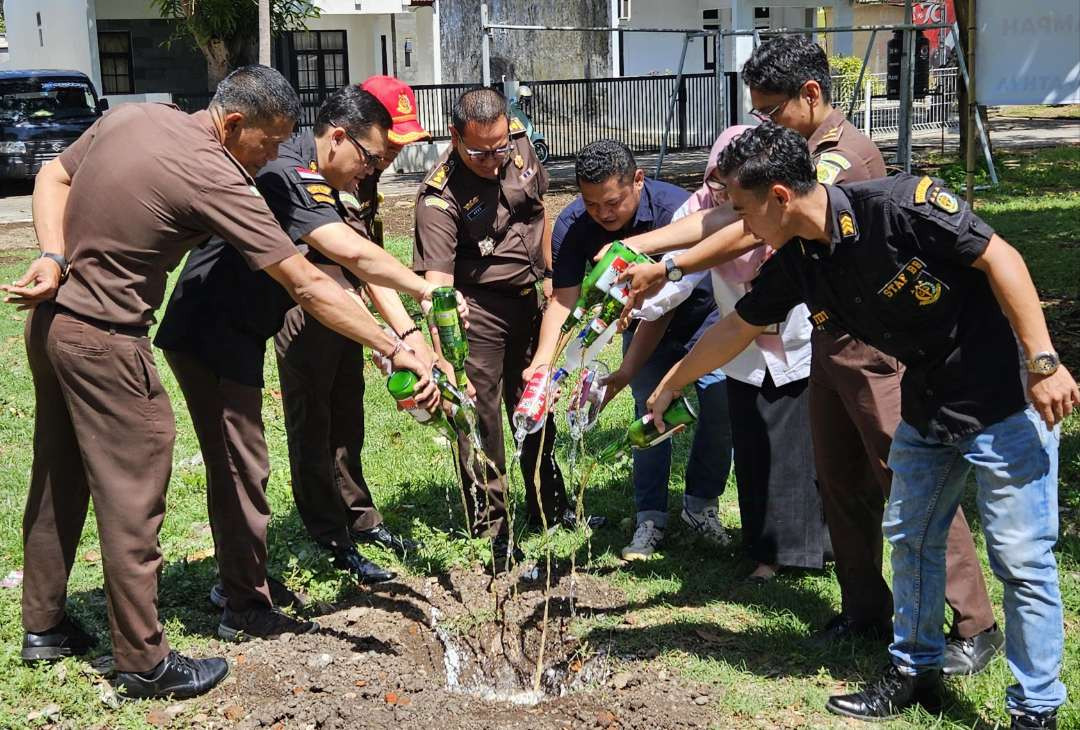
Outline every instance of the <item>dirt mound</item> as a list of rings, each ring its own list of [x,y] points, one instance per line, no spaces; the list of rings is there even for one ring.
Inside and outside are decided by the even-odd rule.
[[[713,716],[709,688],[693,686],[644,661],[609,654],[610,647],[591,645],[578,639],[574,632],[576,621],[623,610],[626,601],[618,590],[586,574],[553,576],[545,631],[545,583],[521,580],[520,572],[494,582],[478,569],[435,577],[407,579],[358,594],[351,605],[320,616],[320,633],[227,647],[236,679],[197,703],[201,723],[246,728],[435,728],[439,730],[503,728],[705,728]],[[536,663],[543,641],[543,657],[538,683]]]

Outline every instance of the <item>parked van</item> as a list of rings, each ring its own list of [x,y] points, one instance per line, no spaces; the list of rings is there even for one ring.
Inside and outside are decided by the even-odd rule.
[[[99,99],[91,80],[82,72],[61,70],[0,70],[0,179],[32,179],[43,165],[57,156],[99,118],[108,105],[107,100]]]

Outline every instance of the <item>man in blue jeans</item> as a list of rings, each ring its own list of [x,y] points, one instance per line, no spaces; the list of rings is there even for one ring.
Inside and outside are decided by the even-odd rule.
[[[741,135],[722,154],[718,166],[732,204],[747,230],[777,250],[733,312],[704,334],[690,354],[666,375],[648,403],[657,420],[676,393],[700,374],[727,362],[767,326],[800,302],[807,301],[814,325],[842,329],[907,365],[902,385],[902,421],[895,434],[889,462],[895,476],[882,527],[891,544],[894,587],[894,639],[884,674],[859,692],[829,698],[829,711],[863,720],[887,719],[918,702],[937,701],[944,651],[945,539],[972,465],[977,484],[976,498],[992,569],[1004,586],[1006,657],[1016,681],[1005,693],[1013,728],[1057,728],[1057,710],[1067,699],[1059,676],[1064,644],[1063,612],[1053,548],[1058,532],[1057,479],[1059,424],[1080,402],[1077,384],[1054,352],[1035,288],[1021,256],[935,179],[907,175],[829,186],[818,184],[805,141],[795,132],[768,122]]]
[[[553,293],[544,315],[537,351],[524,377],[550,364],[562,325],[577,300],[584,275],[599,250],[614,241],[667,225],[675,212],[689,197],[689,193],[673,185],[645,177],[628,148],[615,140],[601,140],[585,146],[577,156],[575,171],[581,194],[559,214],[552,233]],[[704,376],[698,383],[700,410],[696,433],[686,473],[686,488],[682,518],[697,535],[724,545],[729,539],[717,517],[717,499],[726,484],[731,458],[731,439],[723,374],[718,372]],[[651,556],[663,537],[667,521],[667,501],[671,454],[670,441],[634,454],[633,479],[637,515],[634,539],[621,553],[625,560],[643,559]],[[715,308],[711,288],[699,287],[675,312],[675,317],[642,370],[631,382],[638,417],[645,413],[645,400],[667,368],[684,355],[693,338]],[[629,347],[633,334],[624,334],[624,350]]]

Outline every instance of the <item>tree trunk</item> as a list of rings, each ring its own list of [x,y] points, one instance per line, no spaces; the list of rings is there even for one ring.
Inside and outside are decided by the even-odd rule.
[[[272,65],[271,61],[270,0],[259,0],[259,4],[258,63],[268,66]]]
[[[230,67],[227,45],[220,39],[213,39],[201,48],[207,61],[208,87],[210,92],[214,92],[222,79],[229,73]]]

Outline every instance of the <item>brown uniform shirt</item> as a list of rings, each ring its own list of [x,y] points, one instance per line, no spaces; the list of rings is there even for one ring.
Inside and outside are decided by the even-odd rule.
[[[541,279],[545,268],[542,241],[545,219],[542,199],[548,185],[548,174],[537,158],[523,127],[511,122],[511,137],[514,148],[496,180],[481,179],[466,168],[452,147],[440,160],[422,184],[416,200],[413,268],[418,272],[435,271],[454,275],[456,284],[492,285],[517,290]]]
[[[188,250],[217,234],[236,248],[252,270],[262,269],[297,253],[297,249],[282,230],[246,172],[218,140],[209,111],[190,115],[164,104],[126,104],[105,115],[57,158],[72,178],[63,224],[70,275],[59,289],[57,303],[80,314],[116,324],[142,326],[151,324],[164,295],[168,272],[179,263]]]
[[[851,124],[840,109],[834,108],[808,140],[808,146],[816,167],[818,181],[827,184],[854,182],[884,177],[886,173],[884,160],[879,150],[872,140]]]

